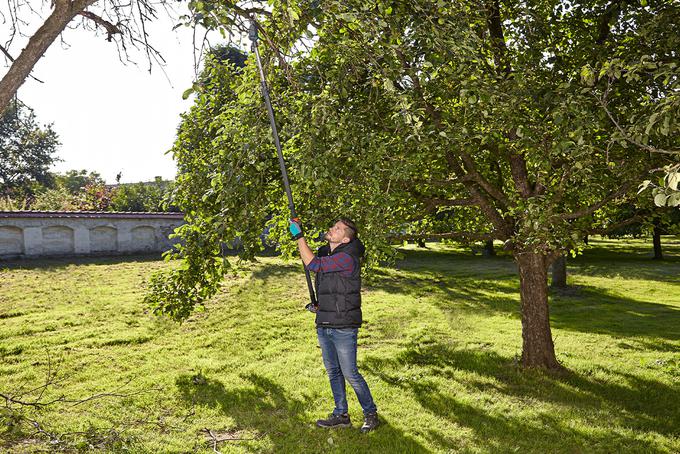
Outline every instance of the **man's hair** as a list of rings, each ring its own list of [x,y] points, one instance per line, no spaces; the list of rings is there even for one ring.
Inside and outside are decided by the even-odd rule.
[[[347,237],[351,240],[355,240],[358,236],[358,230],[355,223],[351,220],[349,218],[341,217],[339,218],[338,218],[336,222],[342,222],[346,227],[345,232],[346,230]]]

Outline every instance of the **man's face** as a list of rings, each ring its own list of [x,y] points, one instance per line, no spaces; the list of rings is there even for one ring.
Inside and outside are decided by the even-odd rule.
[[[326,232],[325,239],[330,243],[347,243],[351,240],[347,235],[347,228],[343,222],[338,221]]]

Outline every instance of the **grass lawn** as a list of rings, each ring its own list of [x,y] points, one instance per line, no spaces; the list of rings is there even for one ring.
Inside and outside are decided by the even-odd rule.
[[[0,263],[0,393],[26,401],[58,401],[40,409],[25,406],[19,413],[0,407],[0,452],[90,451],[163,453],[214,452],[208,431],[221,440],[216,446],[221,453],[268,452],[280,453],[563,452],[567,453],[680,452],[680,240],[664,239],[666,261],[651,261],[651,243],[640,240],[621,242],[594,240],[582,256],[569,261],[569,290],[551,295],[551,317],[557,356],[570,372],[559,376],[519,369],[516,363],[521,352],[518,281],[511,257],[481,258],[462,248],[430,244],[428,250],[405,247],[406,258],[395,267],[382,269],[364,292],[364,326],[360,331],[359,364],[376,400],[383,424],[375,433],[360,435],[361,409],[350,389],[350,412],[355,428],[330,431],[315,428],[314,421],[332,411],[332,397],[317,345],[312,315],[302,310],[307,290],[299,264],[263,257],[245,273],[227,278],[220,294],[182,326],[149,315],[141,303],[146,280],[153,271],[173,265],[149,258],[54,260]],[[31,390],[45,383],[49,373],[55,383],[43,390]]]

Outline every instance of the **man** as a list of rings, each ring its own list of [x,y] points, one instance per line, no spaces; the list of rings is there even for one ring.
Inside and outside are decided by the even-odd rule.
[[[316,256],[310,249],[297,222],[291,220],[290,232],[297,241],[300,253],[306,268],[316,273],[316,287],[318,303],[316,310],[316,322],[318,342],[321,347],[323,361],[330,380],[330,384],[335,403],[335,408],[328,418],[317,420],[317,426],[326,428],[351,426],[346,397],[345,380],[350,383],[356,394],[364,413],[364,422],[361,428],[362,433],[371,431],[379,425],[376,406],[366,382],[357,369],[357,342],[358,330],[362,323],[360,261],[365,249],[362,243],[357,237],[358,230],[350,219],[341,218],[328,231],[325,236],[328,245],[321,247]]]

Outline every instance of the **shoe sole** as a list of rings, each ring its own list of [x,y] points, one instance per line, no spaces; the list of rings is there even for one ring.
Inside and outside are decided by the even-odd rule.
[[[316,423],[317,427],[322,428],[328,429],[337,428],[346,428],[351,427],[351,423],[344,424],[328,425],[324,425]]]
[[[375,426],[370,428],[364,428],[363,425],[360,429],[360,432],[365,433],[367,433],[375,430],[381,425],[379,424]]]

